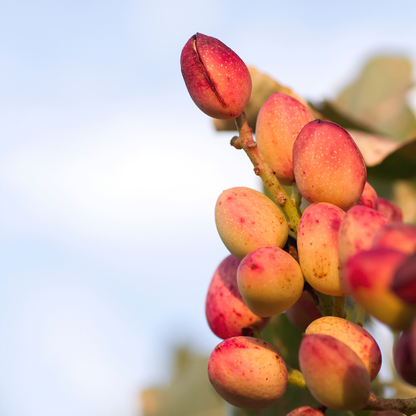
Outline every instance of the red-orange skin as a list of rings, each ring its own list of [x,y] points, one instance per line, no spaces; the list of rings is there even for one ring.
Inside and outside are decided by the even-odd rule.
[[[394,221],[386,224],[378,230],[373,239],[373,247],[379,247],[390,248],[401,251],[408,254],[413,254],[416,250],[416,226],[410,224]]]
[[[401,299],[414,305],[416,305],[416,252],[408,257],[400,265],[395,272],[391,288]]]
[[[412,337],[409,333],[403,332],[400,336],[394,348],[393,353],[394,365],[398,374],[403,380],[412,385],[416,387],[416,367],[412,359]]]
[[[346,210],[356,203],[362,194],[366,181],[366,167],[362,156],[358,148],[348,132],[335,123],[319,120],[314,120],[305,125],[295,141],[293,148],[293,164],[295,180],[302,196],[310,202],[327,202]]]
[[[350,258],[346,264],[343,271],[343,282],[348,285],[353,293],[360,288],[364,288],[370,290],[385,290],[390,287],[395,272],[398,267],[405,259],[406,255],[396,250],[385,248],[375,248],[373,249],[359,252]]]
[[[215,220],[218,232],[223,243],[232,254],[239,259],[241,259],[251,252],[261,247],[274,246],[282,248],[286,243],[288,236],[288,225],[285,217],[282,211],[266,196],[262,193],[252,189],[244,187],[236,187],[224,191],[218,198],[215,208]]]
[[[183,77],[189,93],[194,102],[203,112],[212,117],[220,119],[233,119],[238,117],[243,111],[250,98],[252,85],[248,68],[237,54],[216,38],[197,33],[189,39],[182,51],[181,58],[181,68]]]
[[[286,391],[287,385],[287,374],[286,365],[273,346],[260,339],[248,337],[233,337],[225,340],[218,345],[211,354],[208,363],[208,377],[214,388],[221,397],[232,405],[246,409],[262,409],[272,406],[280,400]]]
[[[345,212],[336,206],[328,203],[319,203],[308,206],[305,210],[302,216],[299,224],[297,245],[300,263],[305,278],[312,287],[322,293],[335,296],[344,296],[347,294],[341,285],[339,273],[340,268],[338,254],[338,232],[342,221],[345,216]]]
[[[260,331],[267,323],[269,319],[260,317],[252,313],[245,304],[237,286],[237,269],[241,261],[231,255],[221,262],[214,274],[207,293],[205,310],[208,324],[214,334],[223,339],[243,335],[251,335],[254,328]]]
[[[363,205],[376,210],[378,209],[378,196],[374,188],[367,182],[366,183],[363,192],[361,196],[357,202],[357,205]]]
[[[299,351],[299,358],[300,368],[305,380],[307,387],[316,400],[328,408],[341,411],[348,410],[360,410],[367,404],[370,394],[370,377],[364,364],[355,352],[345,344],[332,336],[321,334],[309,334],[303,338]]]
[[[394,203],[386,199],[379,197],[378,202],[378,212],[388,218],[389,220],[394,221],[403,221],[403,215],[402,211],[400,207]]]
[[[373,209],[366,206],[357,205],[348,210],[341,224],[339,231],[339,253],[341,264],[344,264],[347,259],[351,256],[362,250],[366,250],[372,247],[374,237],[378,230],[386,224],[389,220],[385,217]]]
[[[394,329],[403,330],[408,330],[416,316],[416,307],[404,301],[393,292],[391,288],[395,272],[404,261],[408,255],[395,250],[380,248],[375,248],[370,250],[360,252],[349,258],[344,267],[342,273],[342,282],[352,294],[355,300],[364,307],[365,310],[379,320],[390,326]]]
[[[287,416],[323,416],[324,414],[318,410],[308,406],[305,406],[295,409],[286,415]]]
[[[314,119],[308,108],[294,98],[286,94],[280,93],[274,93],[264,104],[259,112],[256,124],[256,141],[263,156],[268,165],[272,168],[281,184],[286,185],[291,185],[294,180],[292,156],[294,142],[300,131],[306,124]]]
[[[414,320],[410,328],[409,333],[411,339],[410,341],[410,345],[411,357],[413,366],[415,366],[416,368],[416,320]]]
[[[381,367],[382,359],[380,348],[375,340],[368,331],[358,325],[339,317],[331,316],[325,316],[313,321],[306,329],[305,334],[310,334],[317,333],[332,336],[350,347],[361,359],[364,363],[368,371],[371,380],[375,379]]]
[[[299,298],[303,292],[304,284],[304,280],[300,266],[294,258],[285,251],[277,247],[260,247],[244,257],[239,266],[237,272],[237,281],[239,290],[248,308],[254,313],[263,317],[269,317],[283,312],[292,306]]]

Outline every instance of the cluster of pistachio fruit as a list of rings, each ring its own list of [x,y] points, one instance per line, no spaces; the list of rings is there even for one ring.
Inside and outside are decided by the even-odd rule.
[[[403,331],[393,354],[397,372],[408,382],[416,386],[416,226],[403,223],[401,209],[392,202],[379,197],[367,180],[366,164],[349,132],[333,122],[316,119],[305,105],[289,95],[276,92],[268,98],[258,114],[254,138],[243,111],[251,96],[251,79],[247,67],[237,54],[217,39],[197,33],[188,40],[181,53],[181,69],[189,94],[197,106],[210,117],[221,119],[235,119],[239,135],[230,140],[233,146],[246,152],[254,166],[254,172],[261,177],[273,200],[264,194],[246,187],[237,187],[226,190],[219,196],[215,208],[215,221],[220,238],[231,254],[221,262],[213,276],[206,299],[206,317],[211,330],[223,341],[214,348],[208,362],[208,376],[215,390],[232,405],[246,409],[262,409],[272,406],[284,396],[288,382],[306,388],[321,405],[318,409],[303,407],[293,410],[290,415],[322,414],[326,408],[342,411],[374,410],[408,414],[416,413],[416,399],[391,400],[378,398],[371,392],[370,384],[381,368],[381,353],[377,342],[363,326],[366,312],[393,329]],[[276,348],[260,338],[259,332],[268,324],[270,317],[283,313],[305,333],[299,351],[299,370],[288,368]],[[350,320],[346,319],[345,309],[347,297],[354,306]],[[292,195],[288,195],[282,185],[292,185]],[[310,204],[302,211],[301,199]]]

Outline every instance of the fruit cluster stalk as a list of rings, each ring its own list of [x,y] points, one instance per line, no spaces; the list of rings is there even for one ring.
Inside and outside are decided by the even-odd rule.
[[[246,153],[253,165],[255,174],[260,176],[269,191],[277,203],[282,209],[289,219],[288,223],[289,227],[296,235],[298,229],[300,218],[299,212],[294,202],[287,194],[276,177],[273,171],[264,160],[253,138],[252,131],[247,122],[245,113],[243,112],[236,120],[237,128],[239,132],[239,137],[234,137],[231,142],[231,145],[238,149],[243,149]]]

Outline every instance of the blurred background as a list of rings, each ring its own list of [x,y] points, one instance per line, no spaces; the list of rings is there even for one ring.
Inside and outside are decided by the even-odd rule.
[[[179,57],[185,42],[197,31],[218,38],[250,64],[313,103],[337,101],[342,90],[356,81],[366,64],[375,57],[389,56],[403,69],[399,78],[393,72],[388,79],[399,79],[399,106],[406,102],[405,119],[395,130],[378,123],[377,128],[396,140],[408,139],[415,130],[416,91],[413,87],[416,63],[416,3],[411,0],[392,3],[387,1],[291,1],[177,1],[17,0],[0,2],[0,415],[5,416],[124,416],[160,414],[160,405],[200,384],[206,390],[202,407],[183,410],[181,415],[222,415],[224,405],[208,388],[205,376],[206,357],[220,340],[210,333],[204,314],[205,294],[214,270],[227,253],[216,233],[213,211],[216,199],[223,190],[237,185],[261,189],[246,155],[228,146],[233,133],[216,133],[211,120],[197,109],[188,95],[180,72]],[[175,394],[170,389],[172,380],[179,380]],[[390,85],[383,77],[378,85]]]

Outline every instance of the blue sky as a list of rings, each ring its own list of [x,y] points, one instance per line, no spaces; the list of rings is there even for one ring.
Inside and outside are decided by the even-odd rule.
[[[356,75],[367,58],[378,53],[406,54],[416,66],[416,6],[414,2],[353,1],[343,4],[329,1],[259,2],[213,0],[208,3],[185,1],[86,1],[16,0],[12,2],[0,1],[0,238],[1,277],[0,282],[0,411],[3,416],[135,415],[137,393],[140,389],[167,379],[172,346],[185,343],[207,355],[220,340],[210,334],[204,315],[205,293],[214,270],[227,253],[216,233],[213,212],[217,196],[225,189],[235,186],[259,187],[247,158],[228,145],[231,134],[216,134],[209,119],[196,108],[189,97],[180,74],[179,59],[183,45],[196,31],[221,39],[248,63],[271,75],[309,100],[330,98]],[[416,93],[409,96],[416,108]]]

